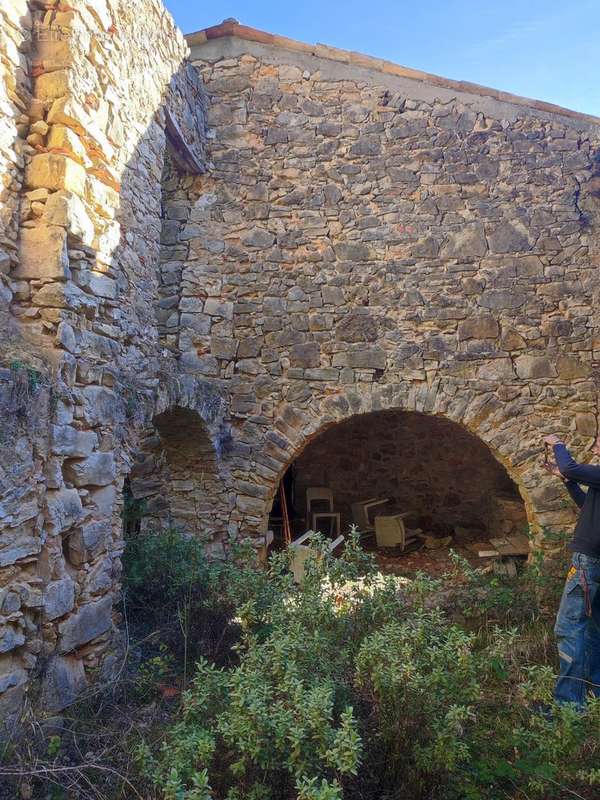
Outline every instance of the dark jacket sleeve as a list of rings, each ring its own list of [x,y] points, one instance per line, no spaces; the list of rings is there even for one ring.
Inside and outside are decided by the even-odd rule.
[[[553,447],[557,466],[562,475],[568,480],[591,487],[600,488],[600,466],[584,464],[578,464],[571,456],[565,445],[561,443]]]
[[[586,494],[576,482],[572,480],[565,481],[565,485],[571,497],[576,504],[579,508],[583,507],[584,501],[585,503]]]

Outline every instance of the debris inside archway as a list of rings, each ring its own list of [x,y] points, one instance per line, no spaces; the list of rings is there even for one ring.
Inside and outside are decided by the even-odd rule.
[[[274,533],[274,546],[283,545],[288,537],[295,540],[309,530],[318,530],[332,540],[355,525],[360,531],[364,548],[376,553],[383,570],[402,573],[423,570],[435,574],[445,572],[451,564],[451,549],[474,565],[487,566],[497,573],[513,574],[517,561],[526,559],[529,549],[525,507],[515,484],[484,443],[462,427],[443,418],[411,412],[387,411],[356,416],[325,431],[309,444],[285,473],[271,512],[269,527]]]

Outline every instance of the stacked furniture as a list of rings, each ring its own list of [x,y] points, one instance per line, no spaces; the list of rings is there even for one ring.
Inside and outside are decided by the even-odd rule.
[[[333,494],[330,488],[324,487],[311,487],[306,489],[306,515],[307,523],[310,519],[312,531],[316,531],[327,534],[333,538],[334,534],[338,537],[340,536],[340,513],[333,510]],[[314,510],[313,506],[319,503],[325,506],[325,510]]]

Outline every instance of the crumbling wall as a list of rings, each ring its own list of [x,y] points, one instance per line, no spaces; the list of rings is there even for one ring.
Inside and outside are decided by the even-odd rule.
[[[102,666],[107,675],[115,658],[102,659],[114,637],[115,603],[119,596],[122,488],[138,445],[139,431],[147,429],[155,415],[175,402],[179,391],[172,359],[161,351],[153,308],[157,299],[162,171],[167,140],[187,153],[186,169],[203,168],[204,110],[200,81],[185,63],[187,49],[182,36],[158,0],[78,0],[70,4],[32,1],[28,9],[16,1],[4,13],[25,41],[29,25],[33,33],[29,76],[19,76],[19,83],[33,88],[18,108],[24,159],[14,164],[25,169],[18,230],[14,225],[16,199],[7,205],[11,242],[18,246],[7,278],[12,295],[11,324],[17,332],[19,360],[9,353],[6,368],[0,372],[2,408],[0,427],[4,459],[0,495],[0,639],[0,716],[7,724],[18,711],[26,688],[35,704],[40,699],[49,711],[61,711],[87,683],[90,669]],[[32,675],[42,678],[33,691]],[[17,172],[10,187],[19,190]]]
[[[582,458],[597,432],[597,393],[593,378],[597,354],[593,313],[598,289],[598,206],[588,192],[600,140],[597,120],[473,86],[455,84],[344,51],[303,45],[229,23],[191,36],[192,56],[209,92],[210,173],[170,184],[166,196],[173,274],[180,274],[178,316],[170,309],[172,339],[178,334],[182,370],[225,382],[230,393],[233,438],[249,452],[245,464],[236,464],[237,505],[231,519],[244,530],[265,530],[268,507],[281,474],[310,438],[334,422],[374,410],[395,408],[442,415],[467,427],[487,444],[521,488],[532,524],[562,528],[573,521],[561,489],[538,469],[542,436],[552,430],[564,435]]]
[[[11,725],[26,691],[57,713],[87,685],[91,669],[110,674],[120,576],[122,487],[127,476],[138,498],[150,498],[155,519],[193,529],[218,553],[229,540],[264,535],[272,498],[282,473],[311,439],[336,422],[375,410],[400,409],[444,416],[480,436],[518,485],[533,524],[560,527],[571,521],[560,487],[537,469],[542,433],[562,432],[582,454],[596,435],[596,389],[598,280],[598,123],[578,115],[423,76],[353,54],[299,45],[232,25],[194,37],[196,71],[185,62],[186,44],[158,0],[11,1],[1,11],[2,114],[0,157],[7,179],[2,188],[1,333],[7,345],[0,364],[0,439],[5,457],[0,470],[0,718]],[[209,109],[199,75],[209,83]]]
[[[31,17],[26,0],[15,0],[0,7],[0,258],[0,328],[6,340],[12,327],[9,310],[12,293],[8,275],[12,266],[16,265],[19,210],[26,144],[25,138],[28,131],[28,119],[26,115],[30,103],[31,89],[29,55],[31,43]]]

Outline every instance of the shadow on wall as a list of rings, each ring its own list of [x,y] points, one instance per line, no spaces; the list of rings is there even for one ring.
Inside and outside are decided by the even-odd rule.
[[[88,13],[63,24],[35,11],[34,99],[29,110],[30,130],[40,134],[25,170],[19,261],[9,277],[15,289],[10,322],[17,321],[20,350],[28,357],[22,369],[0,371],[0,398],[14,397],[14,384],[28,383],[28,404],[22,415],[3,416],[0,426],[1,445],[14,456],[0,465],[0,716],[6,731],[14,728],[34,679],[41,681],[42,705],[51,713],[59,713],[87,688],[92,670],[106,680],[117,663],[117,654],[106,655],[115,639],[114,601],[118,598],[122,544],[122,488],[140,438],[156,414],[179,404],[190,407],[158,416],[164,431],[172,427],[175,442],[182,442],[184,425],[192,424],[208,454],[207,434],[197,417],[217,391],[192,376],[177,382],[175,356],[161,349],[154,309],[158,299],[161,179],[167,138],[199,166],[204,146],[204,99],[195,71],[184,62],[185,47],[181,36],[159,3],[120,3],[108,7],[95,2]],[[223,404],[215,403],[212,424],[218,428]]]
[[[11,340],[16,334],[16,324],[10,313],[10,306],[13,296],[13,289],[8,275],[17,262],[17,241],[19,221],[19,192],[23,177],[23,154],[27,146],[25,139],[28,128],[21,111],[29,105],[31,98],[30,64],[26,52],[31,36],[31,19],[25,3],[13,2],[0,6],[0,103],[2,122],[0,129],[0,173],[3,179],[0,197],[0,330],[3,335],[3,350],[6,363],[19,357],[16,353],[11,354]]]

